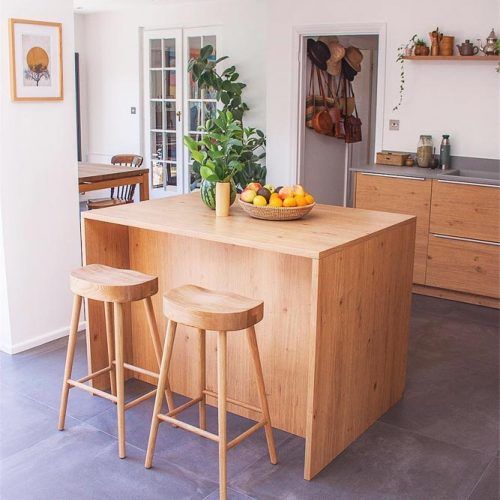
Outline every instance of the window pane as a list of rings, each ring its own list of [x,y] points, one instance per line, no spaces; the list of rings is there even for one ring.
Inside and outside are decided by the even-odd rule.
[[[163,165],[160,161],[153,160],[151,163],[152,184],[154,188],[158,188],[163,186],[164,174],[164,170]]]
[[[216,114],[216,102],[204,102],[204,120],[212,119],[215,118]]]
[[[196,131],[202,123],[202,109],[201,102],[189,102],[189,131]]]
[[[163,149],[163,137],[162,133],[153,132],[151,135],[151,158],[154,160],[164,160]]]
[[[162,70],[150,70],[150,99],[162,99]]]
[[[166,160],[171,161],[175,161],[177,160],[176,151],[176,133],[166,133]]]
[[[175,99],[176,95],[176,70],[166,70],[164,78],[165,78],[165,99]]]
[[[201,37],[189,37],[188,39],[189,55],[189,59],[196,58],[199,56],[201,48]],[[190,94],[188,98],[197,99],[201,98],[201,93],[197,83],[196,84],[193,80],[191,72],[189,75],[190,89]]]
[[[162,63],[161,56],[161,40],[150,40],[150,68],[161,68]]]
[[[151,129],[157,129],[161,130],[163,128],[162,121],[162,103],[158,101],[154,101],[150,103],[150,125]]]
[[[165,130],[176,130],[176,107],[175,102],[164,102]]]
[[[209,60],[215,62],[216,58],[216,37],[214,36],[204,36],[203,39],[203,46],[212,45],[213,49],[214,49],[212,54],[209,58]]]
[[[165,162],[165,167],[167,178],[167,184],[170,186],[176,186],[177,184],[177,164],[168,162],[166,164]]]
[[[175,39],[163,39],[164,47],[164,67],[169,68],[175,67],[176,63],[175,50]]]

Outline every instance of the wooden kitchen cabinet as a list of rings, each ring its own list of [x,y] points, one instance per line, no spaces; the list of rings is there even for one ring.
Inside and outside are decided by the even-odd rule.
[[[429,226],[432,180],[418,177],[406,177],[383,174],[363,172],[357,172],[356,178],[355,201],[356,208],[360,208],[387,212],[408,214],[417,216],[413,282],[419,284],[425,284],[426,278],[427,252],[429,233]]]
[[[491,242],[480,242],[442,235],[431,234],[429,238],[427,273],[426,285],[430,286],[490,297],[500,298],[500,282],[499,271],[500,249],[499,244]]]
[[[496,186],[479,185],[459,183],[453,181],[439,180],[434,180],[432,188],[432,206],[430,222],[430,232],[434,233],[494,242],[500,242],[499,222],[500,218],[500,188]]]

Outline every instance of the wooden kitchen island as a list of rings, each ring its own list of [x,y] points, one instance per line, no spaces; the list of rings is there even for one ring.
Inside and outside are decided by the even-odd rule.
[[[199,193],[92,211],[83,214],[85,264],[98,263],[137,270],[159,277],[159,293],[152,298],[162,337],[166,324],[162,311],[162,295],[167,289],[188,283],[234,292],[263,300],[265,304],[264,320],[256,326],[273,426],[306,438],[304,479],[311,479],[403,396],[405,382],[416,221],[412,216],[319,205],[303,220],[278,222],[251,219],[234,204],[230,217],[220,218],[202,204]],[[258,397],[244,335],[233,334],[228,337],[228,396],[258,406]],[[173,391],[191,397],[197,395],[198,363],[195,333],[179,326],[170,378]],[[126,361],[157,372],[156,360],[149,338],[142,304],[136,303],[126,311]],[[88,348],[90,371],[107,366],[105,323],[102,305],[90,301],[88,308]],[[209,390],[216,391],[216,351],[215,334],[207,333],[207,382]],[[253,411],[228,404],[229,411],[255,419]],[[97,387],[106,388],[110,381],[106,374],[94,382]]]

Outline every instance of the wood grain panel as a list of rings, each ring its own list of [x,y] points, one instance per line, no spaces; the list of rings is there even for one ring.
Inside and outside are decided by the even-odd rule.
[[[264,301],[264,320],[256,326],[258,341],[273,426],[301,436],[305,436],[308,358],[311,308],[310,299],[312,263],[310,259],[145,230],[131,228],[129,247],[131,268],[159,277],[159,294],[152,298],[162,339],[166,325],[162,310],[162,295],[167,289],[189,283],[209,288],[233,292]],[[228,334],[228,396],[255,406],[260,405],[244,331]],[[191,397],[198,396],[198,336],[195,330],[179,325],[176,335],[171,376],[172,391]],[[157,364],[148,336],[147,325],[140,304],[133,304],[132,315],[134,364],[153,370]],[[216,338],[214,332],[207,332],[207,385],[210,391],[216,391]],[[256,419],[254,412],[228,404],[231,412]],[[213,398],[209,398],[209,403],[214,404]]]
[[[403,213],[417,216],[417,223],[415,247],[414,282],[421,284],[425,283],[431,197],[432,184],[430,178],[425,180],[367,175],[358,172],[356,176],[356,207],[372,210],[395,213]]]
[[[493,308],[500,309],[500,300],[495,298],[477,295],[434,287],[414,284],[413,289],[414,294],[440,298],[450,300],[473,304]]]
[[[449,235],[491,241],[500,242],[500,188],[493,186],[478,186],[462,184],[456,184],[435,180],[433,180],[431,220],[430,227],[431,233]]]
[[[312,327],[317,333],[311,337],[306,445],[305,478],[310,479],[321,470],[395,403],[401,398],[404,391],[410,311],[415,230],[415,221],[393,229],[362,243],[313,263],[313,303],[317,301],[317,309],[312,321]]]
[[[128,248],[128,230],[126,226],[113,225],[86,219],[82,220],[82,237],[84,244],[84,264],[102,264],[125,269],[130,268]],[[108,366],[106,333],[105,326],[104,303],[86,299],[87,337],[87,346],[89,373]],[[124,319],[125,361],[130,363],[132,359],[131,324],[130,315],[130,305],[124,303]],[[105,374],[96,378],[91,382],[94,387],[100,389],[108,389],[110,385],[109,376]],[[127,379],[132,375],[127,369],[125,373]]]
[[[500,246],[476,242],[441,238],[430,234],[427,280],[427,285],[496,298],[500,298],[500,277],[499,272]]]

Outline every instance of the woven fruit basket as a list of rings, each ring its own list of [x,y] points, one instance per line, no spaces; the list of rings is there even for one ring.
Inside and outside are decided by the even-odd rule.
[[[288,220],[296,220],[301,218],[308,214],[312,210],[315,205],[315,202],[309,205],[297,207],[283,207],[261,206],[256,206],[250,203],[244,202],[240,199],[238,199],[240,205],[247,214],[254,218],[265,220],[283,221]]]

